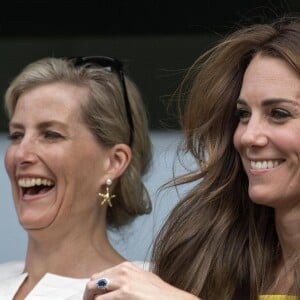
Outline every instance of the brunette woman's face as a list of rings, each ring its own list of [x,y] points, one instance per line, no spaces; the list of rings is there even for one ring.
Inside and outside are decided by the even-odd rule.
[[[300,202],[300,77],[284,60],[265,56],[257,55],[250,63],[244,75],[242,86],[237,104],[237,109],[240,120],[234,135],[234,145],[240,155],[243,165],[249,179],[249,195],[253,202],[273,207],[293,207]]]
[[[9,125],[11,141],[6,153],[5,164],[12,186],[13,196],[18,217],[21,224],[27,229],[39,229],[47,227],[59,220],[62,220],[61,224],[66,224],[68,219],[73,217],[80,222],[86,217],[86,221],[97,212],[97,198],[100,187],[105,181],[105,173],[109,151],[97,143],[94,137],[82,120],[80,114],[80,106],[87,97],[87,89],[64,83],[53,83],[34,88],[22,94],[18,100],[15,110]]]

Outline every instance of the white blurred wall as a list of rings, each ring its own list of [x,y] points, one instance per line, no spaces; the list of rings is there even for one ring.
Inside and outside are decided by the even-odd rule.
[[[171,208],[175,205],[178,200],[178,194],[174,189],[166,190],[156,196],[156,193],[158,188],[173,176],[173,167],[175,162],[175,172],[177,175],[182,173],[183,169],[178,163],[176,159],[176,150],[181,137],[180,132],[173,131],[163,132],[160,131],[151,133],[154,155],[152,168],[144,180],[153,202],[153,209],[151,214],[137,218],[131,225],[124,228],[120,232],[114,233],[110,232],[109,235],[113,245],[118,249],[121,254],[129,260],[149,260],[152,242],[158,230],[168,214]],[[4,168],[4,157],[5,151],[9,142],[3,133],[0,137],[0,157],[1,161],[0,168],[0,236],[1,240],[0,245],[0,263],[12,260],[23,260],[26,252],[26,233],[19,224],[14,209],[11,193],[10,184]],[[178,191],[183,194],[186,187]],[[187,165],[189,163],[186,157]]]

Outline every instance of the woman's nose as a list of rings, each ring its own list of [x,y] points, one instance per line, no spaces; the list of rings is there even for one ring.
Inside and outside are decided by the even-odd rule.
[[[14,155],[14,159],[16,164],[21,165],[30,164],[35,162],[37,158],[36,149],[36,144],[35,139],[24,136],[16,146],[16,149]]]
[[[246,125],[245,129],[242,134],[241,137],[241,143],[245,145],[246,146],[256,146],[261,147],[265,146],[268,142],[267,134],[266,133],[266,129],[263,122],[259,121],[252,119],[254,120],[249,120],[249,121]]]

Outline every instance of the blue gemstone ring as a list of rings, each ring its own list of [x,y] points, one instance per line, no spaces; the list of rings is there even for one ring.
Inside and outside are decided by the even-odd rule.
[[[107,291],[109,283],[110,282],[109,279],[106,278],[102,278],[98,280],[96,284],[98,289],[99,289]]]

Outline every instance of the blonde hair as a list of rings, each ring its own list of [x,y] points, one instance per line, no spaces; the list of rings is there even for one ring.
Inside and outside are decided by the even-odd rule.
[[[20,96],[27,91],[40,85],[58,82],[64,82],[88,88],[89,92],[88,102],[82,106],[82,116],[84,121],[100,144],[109,147],[122,143],[129,144],[130,131],[131,131],[127,118],[122,88],[120,81],[116,73],[92,65],[75,66],[71,61],[72,60],[48,57],[29,64],[22,71],[11,83],[6,92],[5,97],[5,104],[9,118],[13,115],[16,104]],[[142,177],[147,171],[149,167],[152,155],[150,138],[148,129],[147,118],[140,93],[136,85],[127,77],[125,77],[126,84],[133,122],[134,129],[133,144],[131,145],[132,155],[132,159],[128,167],[125,172],[119,179],[114,192],[118,198],[113,207],[108,209],[107,218],[108,224],[114,227],[119,227],[126,224],[138,215],[142,215],[151,211],[151,202],[147,191],[142,181]]]

